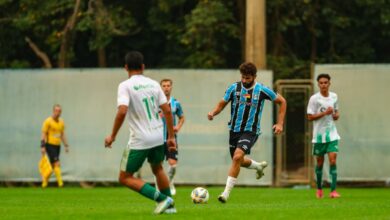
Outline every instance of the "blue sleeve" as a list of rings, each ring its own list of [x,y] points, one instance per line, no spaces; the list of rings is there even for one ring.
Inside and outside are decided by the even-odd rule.
[[[176,115],[180,118],[183,114],[183,110],[181,106],[180,102],[177,101],[176,104]]]
[[[234,92],[236,87],[236,83],[233,84],[227,89],[223,98],[224,101],[227,102],[231,101],[233,97]]]
[[[267,95],[265,96],[268,96],[271,101],[274,101],[275,100],[277,96],[276,92],[275,92],[269,88],[267,87],[263,87],[262,91]]]

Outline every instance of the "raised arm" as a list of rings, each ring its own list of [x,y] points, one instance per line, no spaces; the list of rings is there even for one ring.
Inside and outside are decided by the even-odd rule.
[[[274,102],[280,106],[279,109],[277,120],[277,123],[273,126],[274,132],[275,134],[279,134],[283,131],[283,127],[284,121],[287,105],[287,103],[284,97],[279,94],[278,94]]]
[[[224,100],[221,100],[217,105],[212,111],[208,113],[208,118],[209,120],[213,120],[214,116],[218,115],[225,107],[225,106],[229,103]]]

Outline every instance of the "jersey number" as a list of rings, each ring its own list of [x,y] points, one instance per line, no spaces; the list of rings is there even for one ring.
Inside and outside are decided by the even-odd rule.
[[[151,106],[154,110],[155,108],[155,103],[154,98],[152,95],[151,97],[147,97],[143,99],[142,100],[146,109],[146,110],[148,117],[149,120],[152,120]],[[155,114],[155,118],[158,119],[159,119],[159,116],[157,111]]]

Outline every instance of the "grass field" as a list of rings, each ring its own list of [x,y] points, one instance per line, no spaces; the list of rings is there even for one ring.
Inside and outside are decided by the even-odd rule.
[[[350,189],[342,188],[338,190],[343,197],[338,199],[331,199],[327,197],[320,200],[315,199],[315,189],[285,189],[263,188],[235,188],[227,204],[220,204],[216,198],[223,188],[219,187],[209,187],[210,199],[208,204],[194,205],[190,200],[191,187],[178,187],[178,194],[175,198],[178,213],[173,215],[164,214],[159,216],[152,215],[155,203],[123,187],[109,188],[102,187],[90,189],[74,188],[70,187],[61,189],[53,188],[44,189],[36,188],[0,188],[0,219],[71,219],[75,220],[82,219],[246,219],[359,219],[390,219],[390,190],[385,188],[377,189]]]

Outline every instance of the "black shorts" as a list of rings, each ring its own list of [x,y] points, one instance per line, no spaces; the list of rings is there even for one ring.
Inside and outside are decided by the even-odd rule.
[[[53,145],[46,143],[45,148],[46,148],[46,152],[49,158],[51,164],[52,163],[59,161],[60,149],[60,145]]]
[[[230,153],[231,157],[233,157],[235,150],[238,148],[242,149],[245,153],[246,154],[250,154],[251,149],[257,140],[259,135],[253,132],[236,132],[230,131],[229,144]]]
[[[165,159],[168,160],[168,159],[172,159],[177,161],[178,159],[178,149],[177,138],[175,135],[176,146],[176,150],[172,152],[168,151],[168,147],[166,142],[164,143],[165,155]]]

